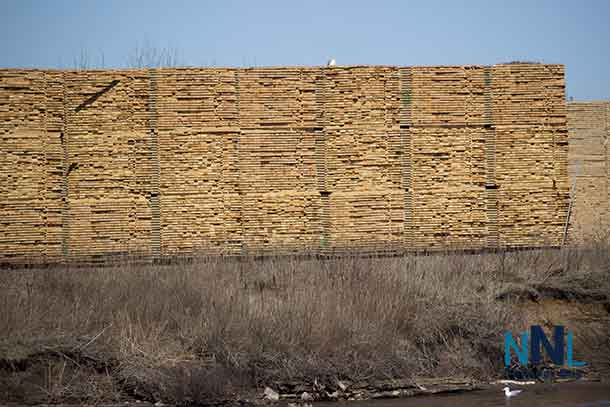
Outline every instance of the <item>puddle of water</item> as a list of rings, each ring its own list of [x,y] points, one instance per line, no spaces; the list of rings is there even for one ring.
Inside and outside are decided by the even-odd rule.
[[[610,407],[610,383],[591,383],[582,382],[578,383],[551,384],[547,385],[543,384],[518,387],[511,385],[511,389],[524,389],[522,393],[509,399],[505,397],[500,387],[471,392],[399,399],[359,401],[349,401],[341,404],[348,404],[352,407],[447,407],[451,406],[466,407],[481,407],[492,406],[529,407]],[[316,403],[316,407],[323,404],[329,407],[338,405],[327,403]]]

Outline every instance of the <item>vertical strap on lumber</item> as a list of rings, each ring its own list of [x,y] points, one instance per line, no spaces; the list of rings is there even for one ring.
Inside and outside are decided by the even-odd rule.
[[[148,69],[149,82],[148,105],[149,152],[152,169],[152,173],[150,197],[151,213],[152,217],[151,222],[151,253],[154,259],[160,258],[161,250],[160,215],[160,169],[159,152],[157,128],[157,102],[156,98],[157,92],[157,75],[155,69]]]
[[[70,253],[69,247],[70,225],[69,212],[70,214],[69,199],[69,183],[68,179],[69,159],[68,143],[69,139],[69,119],[68,115],[69,109],[67,105],[66,72],[64,73],[62,82],[63,98],[62,130],[60,135],[61,139],[63,169],[62,174],[62,189],[61,193],[63,205],[62,210],[62,253],[64,262],[68,261]]]
[[[317,117],[318,126],[315,130],[315,146],[316,174],[318,189],[320,196],[320,238],[319,249],[321,254],[327,253],[330,247],[330,226],[330,194],[327,183],[328,166],[327,147],[327,138],[326,134],[327,126],[327,119],[325,109],[325,105],[327,97],[327,81],[325,68],[321,68],[321,74],[317,77],[316,96],[316,103],[318,112]]]
[[[237,158],[236,163],[237,167],[237,193],[239,197],[239,224],[240,254],[242,255],[246,254],[247,248],[245,244],[245,234],[243,213],[244,199],[242,188],[243,182],[242,176],[243,172],[241,168],[242,159],[241,154],[241,140],[242,136],[241,117],[242,112],[240,102],[241,97],[240,78],[241,72],[247,73],[247,70],[237,69],[235,71],[236,95],[237,114],[238,128],[239,128],[236,143],[236,154]]]
[[[403,243],[405,249],[413,249],[413,200],[412,177],[412,152],[413,148],[411,128],[412,124],[412,73],[411,68],[400,68],[400,131],[400,135],[402,151],[402,160],[401,165],[404,196],[404,222]]]
[[[485,67],[485,127],[486,131],[485,138],[486,181],[485,186],[485,192],[487,219],[487,238],[486,245],[490,248],[496,248],[499,244],[498,215],[498,198],[496,180],[496,134],[495,127],[493,123],[493,96],[492,92],[493,86],[492,67]]]
[[[129,232],[128,249],[128,253],[130,257],[137,251],[142,249],[136,244],[138,209],[138,201],[135,193],[138,189],[138,180],[136,175],[138,162],[136,142],[134,135],[136,131],[135,127],[137,120],[133,102],[134,98],[134,79],[132,75],[128,75],[128,80],[129,86],[125,87],[130,101],[128,109],[129,111],[129,126],[130,132],[128,136],[128,159],[130,175],[128,182],[131,193],[130,198],[129,225],[128,234]]]
[[[608,205],[607,212],[607,220],[606,228],[610,230],[610,101],[606,103],[605,138],[603,141],[605,149],[605,155],[606,159],[605,163],[606,171],[607,193],[607,197],[606,201]]]
[[[40,206],[42,208],[43,232],[44,240],[42,243],[42,255],[45,262],[49,260],[49,237],[48,232],[49,228],[48,215],[48,200],[47,202],[49,188],[48,169],[49,162],[48,131],[47,122],[48,124],[48,113],[49,109],[48,102],[48,90],[47,73],[43,71],[42,73],[43,81],[42,85],[44,98],[44,111],[41,117],[41,126],[43,134],[42,146],[43,160],[39,165],[43,167],[42,193],[39,193],[38,198],[41,199]]]

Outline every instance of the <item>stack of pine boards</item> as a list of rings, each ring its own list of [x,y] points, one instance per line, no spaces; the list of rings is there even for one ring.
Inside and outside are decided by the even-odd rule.
[[[320,246],[321,230],[321,198],[317,187],[316,142],[319,111],[316,96],[319,69],[309,68],[295,68],[273,69],[258,68],[239,71],[237,77],[239,89],[239,125],[241,130],[237,166],[240,177],[240,185],[242,232],[242,251],[251,253],[308,251],[315,250]]]
[[[148,80],[146,73],[141,71],[92,71],[88,72],[65,72],[63,79],[64,107],[64,121],[60,136],[63,147],[64,160],[62,168],[66,185],[63,192],[65,207],[63,248],[65,256],[72,257],[95,256],[128,253],[148,255],[151,249],[151,178],[152,170],[147,116]]]
[[[610,102],[568,102],[568,118],[570,139],[569,152],[569,164],[570,180],[572,189],[573,209],[571,216],[571,232],[570,237],[572,241],[577,241],[605,236],[610,228]]]
[[[496,135],[496,167],[495,172],[498,196],[499,235],[501,246],[532,246],[557,245],[561,243],[559,229],[563,228],[566,219],[568,190],[567,179],[567,164],[568,138],[566,118],[565,87],[563,67],[551,65],[505,65],[494,67],[492,75],[492,114]]]
[[[61,255],[62,225],[62,213],[63,207],[61,203],[62,181],[62,155],[59,139],[59,131],[61,127],[62,93],[58,90],[55,76],[36,71],[3,70],[0,76],[0,257],[1,261],[10,261],[23,258],[34,258],[42,261]]]
[[[553,246],[559,243],[559,231],[564,223],[567,206],[567,138],[563,70],[562,66],[529,64],[521,65],[508,64],[490,67],[469,67],[411,68],[403,74],[403,94],[407,89],[408,98],[403,97],[403,106],[410,101],[408,118],[402,126],[403,136],[411,146],[409,176],[406,187],[411,190],[410,247],[424,250],[430,248],[513,247]]]
[[[171,255],[183,252],[208,251],[221,253],[234,252],[241,247],[241,205],[240,201],[238,159],[240,136],[236,71],[227,69],[163,69],[150,71],[151,79],[155,85],[151,89],[150,99],[152,103],[151,114],[156,117],[156,124],[152,123],[153,131],[157,133],[158,153],[156,160],[159,170],[158,175],[159,210],[157,221],[160,229],[156,231],[160,254]]]
[[[554,246],[560,243],[568,205],[567,136],[563,67],[557,65],[515,64],[491,66],[421,67],[374,67],[209,69],[205,68],[85,71],[0,70],[0,212],[0,261],[49,261],[124,254],[152,257],[204,252],[218,254],[364,252]]]
[[[400,107],[400,89],[399,72],[396,68],[374,67],[322,69],[319,83],[319,104],[323,144],[319,147],[323,150],[321,167],[325,169],[325,174],[319,174],[324,223],[322,249],[373,251],[403,249],[404,219],[404,194],[402,182],[400,126],[399,121]]]

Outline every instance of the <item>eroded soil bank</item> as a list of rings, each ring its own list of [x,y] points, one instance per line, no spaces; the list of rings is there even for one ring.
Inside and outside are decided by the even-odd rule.
[[[266,404],[263,392],[267,386],[279,395],[280,403],[417,396],[486,388],[486,383],[503,378],[503,331],[521,332],[532,324],[543,325],[549,335],[553,325],[563,325],[575,335],[575,358],[589,363],[582,373],[590,380],[610,378],[610,251],[606,242],[589,247],[521,252],[370,258],[348,256],[338,259],[303,258],[235,259],[208,257],[162,265],[124,264],[100,268],[62,268],[1,270],[0,280],[0,402],[21,404],[159,402],[178,405],[219,404]]]

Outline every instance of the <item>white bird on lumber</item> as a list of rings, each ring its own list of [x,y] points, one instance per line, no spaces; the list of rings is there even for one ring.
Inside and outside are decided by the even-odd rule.
[[[507,386],[503,388],[503,392],[504,391],[506,398],[514,397],[522,392],[524,391],[522,390],[512,390],[512,392],[508,386]]]
[[[332,67],[336,66],[336,62],[334,58],[333,60],[332,58],[328,61],[327,65],[328,67]]]

